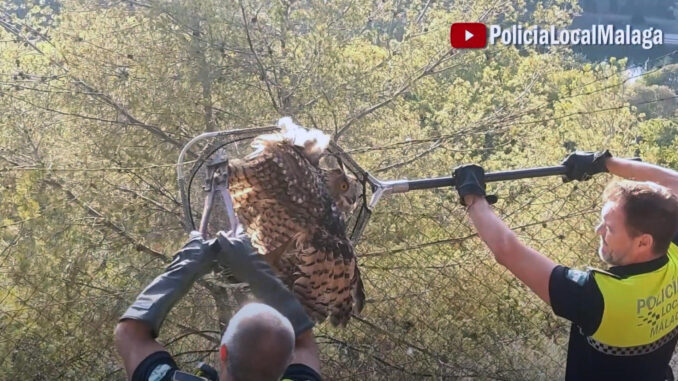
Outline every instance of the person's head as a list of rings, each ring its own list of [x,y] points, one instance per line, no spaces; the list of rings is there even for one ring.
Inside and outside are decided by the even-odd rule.
[[[635,263],[645,262],[666,254],[670,243],[678,228],[678,199],[667,188],[651,182],[637,182],[625,180],[609,184],[602,195],[604,204],[601,213],[601,221],[595,231],[600,237],[599,255],[602,260],[611,265],[625,265]]]
[[[295,336],[293,328],[289,320],[272,307],[259,303],[252,303],[244,306],[232,317],[222,338],[220,351],[221,381],[270,381],[279,380],[291,359],[294,348]]]

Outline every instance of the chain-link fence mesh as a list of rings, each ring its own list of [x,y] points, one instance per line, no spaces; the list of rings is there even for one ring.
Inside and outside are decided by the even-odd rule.
[[[388,201],[398,204],[397,213],[375,213],[373,225],[395,230],[416,230],[423,224],[436,224],[447,236],[435,237],[414,234],[415,239],[391,248],[384,242],[385,249],[361,253],[360,263],[367,286],[368,304],[362,316],[356,318],[346,330],[322,328],[318,337],[323,349],[324,371],[330,379],[404,380],[425,378],[450,379],[469,377],[506,380],[559,379],[564,374],[569,323],[554,316],[550,309],[493,258],[470,226],[463,208],[457,205],[456,196],[449,191],[433,195],[403,195]],[[526,180],[499,184],[494,189],[501,199],[494,209],[524,242],[558,262],[570,266],[600,265],[596,258],[597,240],[593,231],[598,215],[600,194],[607,179],[603,178],[583,184],[562,184],[559,179]],[[367,227],[365,242],[378,242],[385,232]],[[446,218],[426,218],[427,211],[446,211]]]
[[[257,126],[290,114],[298,123],[331,133],[365,169],[385,180],[449,175],[453,165],[478,162],[491,171],[555,164],[574,149],[596,150],[607,148],[619,156],[641,155],[647,160],[678,169],[675,49],[659,45],[641,56],[621,50],[602,62],[573,54],[566,46],[545,50],[500,45],[477,51],[449,51],[449,26],[462,18],[500,24],[512,20],[537,25],[566,24],[577,12],[573,2],[449,1],[171,1],[1,1],[0,126],[0,380],[125,380],[125,372],[113,342],[113,327],[142,288],[163,270],[186,238],[181,199],[176,196],[174,162],[182,145],[201,132]],[[569,326],[494,260],[469,224],[453,189],[410,192],[380,201],[356,250],[366,287],[367,307],[343,329],[320,324],[315,330],[322,354],[323,377],[330,380],[503,379],[558,379],[563,377]],[[596,257],[597,241],[594,232],[601,190],[610,177],[603,174],[586,183],[564,184],[556,178],[522,180],[489,185],[501,198],[495,209],[525,242],[560,263],[575,267],[604,266]],[[216,349],[228,319],[248,295],[220,272],[201,279],[171,312],[158,339],[186,370],[198,359],[218,364]],[[202,172],[196,172],[190,200],[198,222],[203,205]],[[249,141],[226,147],[227,155],[240,158],[250,152]],[[217,202],[211,233],[225,228],[223,207]],[[188,155],[185,169],[188,177],[196,156]],[[192,152],[206,152],[204,144]]]
[[[346,328],[334,328],[325,322],[316,328],[316,337],[321,349],[324,378],[331,379],[406,380],[419,379],[457,379],[472,378],[505,380],[560,379],[564,374],[569,323],[555,316],[550,309],[493,258],[470,224],[453,189],[437,189],[396,195],[382,200],[376,207],[356,249],[368,299],[363,314],[354,317]],[[599,217],[601,193],[610,176],[600,175],[589,182],[564,183],[558,178],[527,179],[490,184],[488,190],[500,196],[494,210],[518,235],[522,241],[561,264],[574,267],[603,266],[597,258],[598,239],[593,231]],[[234,286],[224,286],[223,299],[215,306],[223,326],[245,296]],[[192,205],[198,222],[204,196],[195,190],[203,181],[199,170],[193,184]],[[227,282],[218,275],[209,280],[223,286]],[[200,353],[188,353],[187,362],[196,360]]]

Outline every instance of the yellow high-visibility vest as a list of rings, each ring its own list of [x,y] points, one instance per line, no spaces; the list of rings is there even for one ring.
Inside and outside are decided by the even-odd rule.
[[[604,305],[602,320],[597,330],[587,339],[591,345],[601,352],[619,356],[634,356],[652,352],[676,336],[678,331],[678,246],[671,243],[668,253],[668,262],[663,266],[651,272],[623,277],[618,277],[612,274],[595,270],[592,273],[603,297]]]

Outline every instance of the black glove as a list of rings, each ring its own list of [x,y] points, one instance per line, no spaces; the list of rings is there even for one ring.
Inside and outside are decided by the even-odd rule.
[[[569,154],[561,164],[566,167],[566,173],[561,177],[565,183],[574,180],[584,181],[589,179],[595,174],[608,171],[605,163],[608,158],[612,157],[611,153],[607,150],[600,152],[583,152],[579,151]]]
[[[297,336],[314,326],[304,309],[294,295],[278,277],[261,255],[252,247],[248,236],[240,232],[234,233],[219,232],[215,241],[211,245],[218,246],[219,256],[219,262],[229,269],[230,273],[241,281],[248,283],[253,294],[264,303],[276,309],[291,322]]]
[[[464,196],[472,194],[485,197],[489,204],[493,204],[497,202],[498,199],[496,195],[486,195],[486,187],[484,179],[484,169],[478,165],[473,164],[469,165],[466,165],[455,168],[454,173],[455,187],[459,194],[461,205],[466,206],[464,199]]]
[[[164,273],[155,278],[138,296],[135,301],[122,316],[120,320],[132,319],[144,321],[151,327],[151,333],[153,338],[157,337],[161,326],[167,314],[180,298],[185,295],[196,280],[213,269],[216,264],[219,251],[209,245],[198,232],[192,232],[189,239],[182,249],[178,251]]]

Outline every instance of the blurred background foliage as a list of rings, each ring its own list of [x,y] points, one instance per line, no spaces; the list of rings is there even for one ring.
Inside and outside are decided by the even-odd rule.
[[[368,171],[383,179],[447,176],[457,164],[478,162],[489,171],[557,164],[569,151],[610,149],[618,156],[642,156],[644,160],[678,168],[677,142],[678,130],[678,67],[675,50],[636,66],[622,57],[593,62],[563,46],[541,49],[492,46],[482,50],[450,50],[449,25],[459,21],[567,26],[581,9],[576,0],[521,1],[341,0],[219,1],[1,0],[0,9],[0,380],[125,379],[113,347],[112,333],[116,320],[145,284],[162,271],[185,238],[174,165],[181,147],[192,137],[207,131],[270,125],[283,116],[292,115],[300,124],[325,130]],[[358,248],[369,300],[362,315],[342,330],[321,324],[317,331],[326,379],[556,379],[563,376],[568,323],[556,317],[496,262],[473,234],[452,190],[442,189],[396,196],[380,202]],[[567,266],[599,266],[594,229],[602,186],[611,179],[603,175],[585,184],[563,184],[556,178],[508,182],[489,186],[501,198],[496,209],[525,241]],[[199,284],[171,313],[159,338],[186,368],[201,358],[214,361],[215,343],[234,303],[229,291],[208,280]]]

